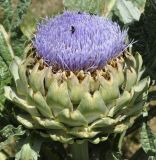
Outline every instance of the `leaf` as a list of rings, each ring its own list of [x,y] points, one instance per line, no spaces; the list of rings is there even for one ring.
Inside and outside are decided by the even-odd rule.
[[[122,160],[122,157],[120,152],[116,152],[111,149],[112,150],[108,150],[106,153],[105,151],[104,157],[101,158],[104,160]]]
[[[18,3],[18,4],[15,11],[14,12],[14,16],[17,17],[13,20],[11,26],[12,24],[11,37],[12,45],[13,49],[17,56],[21,56],[23,53],[27,39],[27,37],[23,35],[23,34],[20,27],[21,27],[22,22],[30,4],[31,4],[31,0],[19,0]]]
[[[4,92],[4,86],[8,84],[9,82],[10,84],[11,77],[10,73],[6,64],[3,60],[1,56],[0,59],[0,109],[1,111],[4,107],[4,103],[6,98],[5,99]]]
[[[152,132],[149,126],[145,123],[143,123],[141,133],[141,143],[144,150],[147,154],[151,156],[156,155],[156,134],[152,133]]]
[[[137,7],[132,1],[122,0],[118,0],[116,5],[115,12],[121,21],[125,24],[130,23],[134,21],[138,21],[140,19],[141,13],[141,12]]]
[[[143,13],[139,22],[136,22],[129,27],[129,33],[130,39],[138,40],[137,41],[133,46],[134,53],[136,51],[139,51],[143,56],[144,60],[144,64],[146,67],[145,74],[143,75],[150,75],[151,78],[156,80],[156,40],[156,18],[156,1],[154,0],[146,0],[146,4],[144,14]]]
[[[0,143],[0,150],[1,150],[7,146],[8,145],[12,143],[15,137],[17,137],[22,135],[26,132],[23,130],[22,129],[21,125],[16,128],[12,125],[8,125],[6,126],[1,130],[0,131],[0,136],[6,139],[5,141],[4,139],[4,141]]]
[[[3,19],[2,23],[7,30],[10,30],[11,29],[11,25],[10,25],[12,20],[13,10],[11,0],[1,0],[0,3],[0,5],[3,9]]]
[[[4,103],[6,98],[5,99],[4,92],[4,86],[11,82],[11,76],[8,68],[9,64],[12,59],[14,55],[13,51],[9,42],[9,38],[5,30],[1,24],[0,27],[0,109],[1,111],[4,107]]]
[[[14,56],[14,54],[11,46],[9,40],[9,36],[2,25],[0,25],[0,55],[2,59],[3,57],[3,61],[9,66],[9,64],[12,60]]]
[[[15,18],[14,19],[12,23],[12,30],[14,30],[18,27],[20,26],[27,11],[27,10],[31,3],[31,0],[19,0],[18,3],[18,4],[14,13]]]
[[[146,0],[131,0],[132,2],[132,4],[133,2],[136,7],[137,5],[137,7],[141,12],[142,14],[144,11]]]
[[[140,18],[141,14],[144,10],[146,0],[131,0],[133,1],[127,0],[78,0],[80,1],[74,0],[64,0],[63,2],[65,7],[70,10],[73,10],[92,13],[93,14],[97,14],[109,17],[113,14],[115,13],[124,24],[130,23],[134,21],[138,21]]]
[[[1,130],[0,131],[0,135],[6,138],[10,137],[11,136],[17,136],[22,135],[26,132],[24,131],[23,130],[21,125],[20,125],[16,128],[12,125],[8,125],[6,126]]]
[[[3,10],[4,14],[2,23],[6,29],[10,36],[10,40],[12,43],[12,47],[14,51],[17,56],[21,56],[23,53],[24,47],[25,49],[25,44],[27,40],[27,37],[23,35],[23,34],[20,27],[26,13],[29,6],[31,2],[31,0],[18,0],[17,7],[15,8],[12,7],[12,1],[10,0],[2,0],[0,3],[3,8]]]
[[[20,150],[16,153],[15,158],[15,160],[37,160],[39,156],[39,152],[43,141],[41,140],[43,139],[32,137],[28,137],[24,142],[23,140],[23,144]]]
[[[63,0],[63,3],[65,7],[69,10],[74,10],[79,11],[86,12],[94,14],[98,14],[99,15],[101,14],[107,16],[115,4],[116,0],[78,0],[80,1],[76,0]]]
[[[27,143],[23,145],[21,149],[16,155],[15,160],[37,160],[38,158],[37,159],[38,155],[34,150],[33,150],[31,145],[29,144],[31,143]]]

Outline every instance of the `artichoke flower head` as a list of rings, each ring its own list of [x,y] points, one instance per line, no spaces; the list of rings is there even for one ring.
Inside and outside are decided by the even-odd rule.
[[[27,128],[34,129],[43,136],[52,138],[52,140],[59,141],[63,143],[83,142],[85,140],[95,143],[106,140],[109,134],[123,132],[131,125],[136,117],[140,115],[145,105],[149,83],[149,78],[140,79],[143,72],[141,56],[137,53],[133,55],[126,50],[129,44],[126,44],[127,30],[121,30],[118,24],[102,17],[85,13],[66,11],[64,13],[53,18],[48,18],[43,22],[38,25],[36,34],[32,43],[36,49],[35,53],[29,55],[23,60],[16,58],[11,65],[10,69],[15,81],[16,88],[5,87],[5,94],[7,98],[17,104],[20,110],[16,115],[18,121]]]
[[[89,71],[103,68],[109,60],[119,55],[126,47],[125,40],[127,34],[126,30],[121,31],[119,25],[111,21],[99,16],[91,15],[84,13],[69,12],[65,12],[65,13],[47,21],[39,25],[37,31],[35,38],[34,45],[36,48],[39,55],[40,56],[51,65],[57,66],[63,70],[75,71],[79,71],[81,70],[85,71]]]

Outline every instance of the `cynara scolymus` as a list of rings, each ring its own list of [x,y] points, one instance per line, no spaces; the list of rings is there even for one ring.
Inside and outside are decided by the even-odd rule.
[[[143,73],[141,56],[137,53],[133,55],[127,51],[128,44],[126,44],[127,30],[121,30],[118,24],[102,17],[97,16],[84,13],[72,12],[66,12],[53,18],[44,20],[37,28],[36,34],[34,38],[33,43],[35,50],[28,54],[26,58],[22,60],[16,57],[10,67],[11,72],[14,78],[16,86],[14,90],[10,87],[5,87],[5,93],[6,97],[15,103],[20,108],[16,114],[17,120],[27,128],[32,129],[44,137],[49,137],[53,140],[65,143],[69,143],[89,141],[93,143],[98,143],[107,139],[110,134],[122,132],[126,130],[133,122],[136,117],[141,114],[145,104],[147,95],[147,91],[149,84],[149,78],[140,79]]]
[[[109,60],[119,55],[128,46],[124,43],[127,35],[127,30],[121,30],[118,24],[102,17],[97,16],[84,13],[70,12],[68,11],[54,18],[48,19],[46,20],[38,26],[37,31],[34,42],[34,45],[39,55],[52,66],[57,66],[64,70],[76,71],[83,70],[88,71],[103,68]]]

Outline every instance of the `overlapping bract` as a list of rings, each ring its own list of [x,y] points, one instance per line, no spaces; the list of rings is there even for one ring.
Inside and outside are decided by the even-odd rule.
[[[34,129],[43,136],[52,138],[53,140],[67,143],[82,142],[86,140],[96,143],[106,140],[109,135],[113,133],[122,132],[128,128],[133,122],[136,117],[140,114],[146,102],[148,86],[150,81],[148,77],[141,80],[141,76],[143,72],[142,65],[142,58],[138,53],[134,56],[126,51],[121,53],[127,46],[125,43],[126,31],[121,31],[119,26],[111,21],[97,16],[84,13],[70,12],[65,13],[47,21],[39,25],[33,45],[37,48],[37,53],[32,53],[23,60],[16,57],[10,67],[16,86],[14,89],[10,87],[5,87],[5,96],[19,106],[19,110],[15,111],[17,120],[27,128]]]
[[[51,19],[46,20],[38,26],[37,32],[35,36],[34,45],[40,57],[42,57],[46,62],[52,66],[57,66],[56,68],[73,71],[78,71],[82,70],[89,71],[95,70],[101,68],[103,68],[107,61],[119,55],[127,46],[125,41],[127,34],[127,30],[121,30],[119,25],[116,23],[103,17],[92,15],[86,13],[82,13],[67,11],[62,14]]]
[[[140,80],[140,78],[143,72],[142,67],[142,59],[140,55],[136,53],[135,57],[128,53],[123,56],[121,56],[109,62],[104,69],[98,70],[92,73],[88,72],[80,71],[78,73],[62,71],[61,70],[55,73],[52,72],[52,68],[45,66],[42,59],[36,62],[34,58],[29,57],[23,61],[18,58],[15,59],[10,68],[16,84],[16,90],[9,87],[4,88],[6,97],[18,105],[21,110],[17,113],[17,120],[27,128],[32,129],[36,129],[42,136],[51,137],[53,140],[65,143],[73,143],[74,141],[81,142],[88,140],[94,143],[98,143],[103,140],[106,140],[108,135],[113,133],[122,132],[128,128],[132,124],[134,119],[140,114],[145,104],[147,96],[147,92],[150,80],[147,78]]]

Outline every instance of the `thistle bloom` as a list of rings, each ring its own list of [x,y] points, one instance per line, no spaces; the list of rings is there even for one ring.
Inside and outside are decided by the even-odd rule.
[[[150,79],[148,78],[140,79],[143,72],[142,65],[142,58],[138,53],[134,56],[125,49],[127,47],[125,40],[127,34],[126,30],[121,31],[118,24],[101,17],[84,13],[70,12],[66,12],[56,17],[45,21],[38,26],[37,32],[33,42],[37,52],[28,55],[23,59],[15,58],[10,67],[10,70],[15,80],[16,88],[13,89],[9,86],[5,88],[5,96],[10,100],[17,104],[20,109],[15,111],[16,115],[18,121],[27,128],[32,129],[44,137],[49,137],[53,140],[65,143],[85,142],[87,140],[93,143],[98,143],[105,140],[113,133],[121,133],[131,126],[134,120],[142,111],[145,105]],[[119,54],[125,50],[124,56]]]
[[[86,70],[88,71],[103,68],[110,59],[114,58],[120,54],[124,50],[127,45],[125,43],[125,39],[127,34],[126,30],[121,31],[119,25],[116,23],[102,17],[86,14],[88,13],[81,13],[66,11],[61,15],[54,17],[56,18],[49,19],[39,25],[37,31],[34,42],[34,46],[35,46],[40,57],[42,57],[49,65],[56,66],[60,69],[73,71]]]

